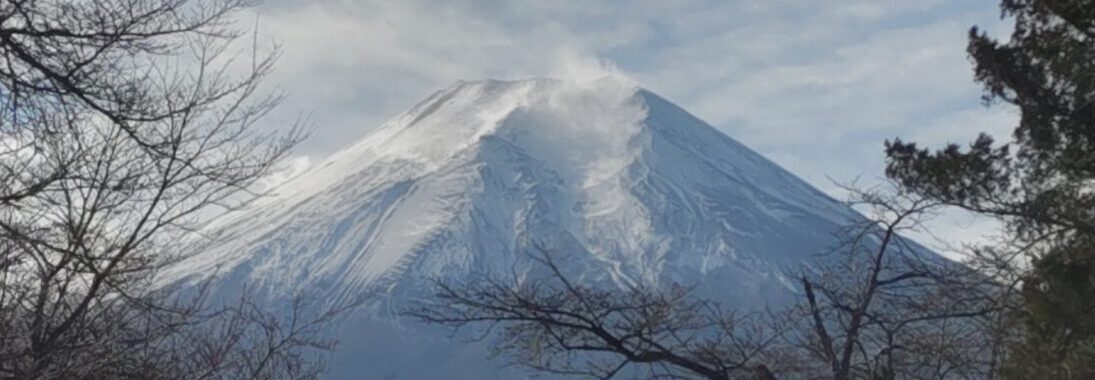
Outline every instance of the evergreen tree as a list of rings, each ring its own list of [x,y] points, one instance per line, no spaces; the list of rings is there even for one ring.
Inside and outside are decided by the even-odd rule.
[[[1018,310],[1011,316],[1020,323],[1014,331],[1020,335],[1009,348],[1009,356],[1002,372],[1006,378],[1095,379],[1095,0],[1002,0],[1002,16],[1014,20],[1014,30],[1009,41],[997,41],[975,27],[971,29],[968,51],[974,66],[975,79],[984,85],[985,103],[1000,102],[1016,106],[1022,115],[1010,141],[999,144],[983,133],[965,149],[953,144],[935,152],[901,140],[887,142],[888,174],[910,191],[1003,221],[1016,246],[1032,260],[1023,269]]]

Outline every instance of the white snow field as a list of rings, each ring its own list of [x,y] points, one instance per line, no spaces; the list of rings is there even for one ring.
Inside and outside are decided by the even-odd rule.
[[[834,244],[833,231],[859,215],[768,160],[666,100],[624,79],[611,76],[591,81],[543,79],[461,82],[434,94],[368,136],[282,183],[271,195],[211,223],[194,257],[169,270],[172,281],[198,281],[212,275],[227,290],[245,283],[274,300],[303,292],[329,303],[365,298],[365,305],[338,327],[343,346],[332,363],[331,378],[346,378],[451,379],[524,378],[525,374],[488,360],[485,345],[454,340],[437,330],[400,320],[396,312],[409,299],[426,295],[435,277],[456,282],[474,272],[537,270],[527,255],[537,245],[566,257],[565,269],[576,277],[610,286],[640,283],[697,285],[696,293],[744,308],[783,303],[794,286],[783,273],[795,269]]]

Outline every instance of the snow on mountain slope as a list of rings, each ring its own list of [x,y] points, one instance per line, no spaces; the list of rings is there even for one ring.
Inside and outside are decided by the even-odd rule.
[[[169,271],[170,278],[196,280],[218,272],[228,282],[246,282],[277,295],[301,291],[324,293],[332,302],[375,293],[394,299],[420,291],[435,277],[460,278],[471,271],[534,270],[526,255],[535,244],[567,256],[568,268],[589,281],[701,284],[699,290],[735,302],[762,304],[786,295],[789,286],[782,274],[832,244],[832,232],[856,214],[788,172],[662,98],[620,78],[609,77],[587,82],[544,79],[462,82],[437,93],[385,124],[376,132],[279,186],[274,195],[214,221],[197,251],[201,253]]]
[[[402,325],[393,313],[409,298],[424,295],[436,277],[459,282],[473,272],[501,271],[523,273],[544,269],[531,262],[529,253],[541,247],[560,258],[566,272],[585,281],[614,286],[638,283],[695,285],[697,293],[741,308],[783,303],[794,291],[784,272],[795,269],[834,244],[833,232],[860,215],[663,98],[618,77],[589,81],[544,79],[462,82],[438,92],[385,124],[373,134],[320,162],[289,162],[288,177],[270,178],[274,194],[214,220],[193,244],[197,254],[164,273],[169,281],[196,281],[216,276],[216,284],[229,291],[245,283],[274,300],[301,292],[332,303],[365,298],[366,307],[338,327],[344,345],[332,363],[332,378],[380,377],[477,379],[523,377],[487,360],[482,344],[455,343],[427,327]]]

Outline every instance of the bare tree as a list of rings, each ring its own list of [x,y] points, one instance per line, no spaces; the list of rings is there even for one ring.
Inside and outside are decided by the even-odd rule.
[[[853,222],[839,234],[838,246],[795,274],[801,285],[800,302],[780,312],[741,312],[690,296],[686,288],[635,288],[620,290],[573,282],[546,252],[539,252],[535,258],[549,270],[546,278],[484,275],[462,284],[438,283],[436,298],[406,312],[420,321],[463,329],[479,327],[476,339],[496,339],[494,348],[515,363],[540,371],[605,379],[627,374],[658,378],[757,379],[982,379],[991,375],[994,356],[991,331],[999,309],[995,281],[971,268],[942,258],[899,235],[918,227],[937,205],[906,194],[873,190],[855,192],[854,205],[866,207],[870,216]]]
[[[469,282],[458,286],[438,282],[437,299],[407,311],[406,315],[428,323],[443,324],[457,329],[485,323],[484,337],[499,329],[495,348],[517,364],[542,372],[602,379],[641,374],[648,378],[681,378],[698,377],[712,379],[766,378],[756,374],[771,376],[771,370],[765,365],[778,351],[775,345],[786,328],[783,320],[760,313],[737,313],[723,309],[714,303],[690,299],[688,289],[677,287],[667,290],[644,288],[609,290],[574,282],[561,272],[552,257],[542,250],[533,259],[549,269],[547,278],[523,279],[518,276],[497,276],[483,274]]]
[[[255,123],[280,101],[277,95],[263,96],[258,86],[269,73],[278,54],[276,47],[265,53],[234,22],[240,11],[254,4],[251,0],[7,0],[0,2],[0,304],[0,378],[19,379],[189,378],[311,378],[319,371],[310,349],[330,346],[319,334],[319,327],[330,318],[329,312],[308,316],[300,304],[288,306],[284,315],[264,313],[247,299],[227,303],[162,285],[156,273],[187,254],[179,249],[209,209],[231,208],[250,197],[249,188],[302,137],[295,126],[282,133],[259,133]]]
[[[802,287],[802,300],[799,313],[810,323],[796,338],[807,354],[824,365],[815,371],[827,372],[834,379],[984,379],[991,373],[993,354],[989,329],[999,310],[997,286],[991,278],[968,266],[939,257],[900,235],[921,229],[924,220],[931,217],[940,204],[906,193],[878,188],[865,190],[847,187],[853,198],[850,204],[866,211],[868,217],[850,224],[838,234],[838,243],[832,251],[801,271],[798,277]]]

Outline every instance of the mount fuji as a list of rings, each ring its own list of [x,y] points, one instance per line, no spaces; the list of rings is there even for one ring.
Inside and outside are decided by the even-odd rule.
[[[527,252],[537,249],[566,253],[565,269],[577,278],[610,286],[684,284],[696,287],[696,292],[736,306],[753,307],[785,303],[795,287],[785,273],[802,266],[834,244],[833,233],[860,215],[669,101],[624,79],[611,76],[591,81],[543,79],[461,82],[434,94],[364,138],[277,186],[270,195],[214,220],[206,228],[195,255],[167,271],[173,281],[189,282],[212,278],[225,289],[245,284],[273,299],[291,294],[312,294],[328,304],[364,299],[365,306],[340,327],[339,336],[345,346],[333,363],[333,378],[394,374],[399,378],[508,378],[524,376],[485,360],[485,347],[451,341],[428,328],[399,322],[397,310],[409,300],[428,295],[434,280],[460,281],[475,272],[537,270]]]

